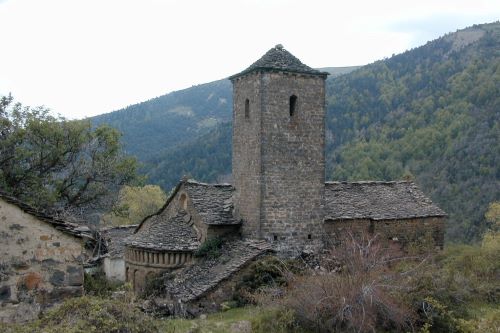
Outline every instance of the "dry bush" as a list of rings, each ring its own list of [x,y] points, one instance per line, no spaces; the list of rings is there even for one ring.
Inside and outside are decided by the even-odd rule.
[[[401,295],[409,290],[405,285],[407,275],[412,274],[412,270],[398,271],[392,268],[402,262],[412,262],[408,267],[416,268],[422,263],[414,258],[404,257],[397,248],[385,247],[378,242],[376,236],[370,236],[363,235],[356,237],[347,233],[342,246],[335,251],[336,260],[341,263],[341,267],[320,272],[316,271],[301,275],[291,274],[284,297],[276,297],[280,291],[267,290],[260,295],[261,304],[267,305],[276,304],[293,311],[296,320],[301,327],[320,332],[371,332],[382,329],[392,331],[412,331],[417,317],[411,306],[402,301]]]

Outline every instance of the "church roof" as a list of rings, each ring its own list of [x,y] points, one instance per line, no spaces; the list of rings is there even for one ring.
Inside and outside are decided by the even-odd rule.
[[[126,225],[109,227],[101,228],[100,232],[106,243],[107,252],[110,258],[123,258],[125,249],[126,242],[126,238],[132,234],[137,226],[137,224],[132,225]]]
[[[232,185],[226,184],[207,184],[198,182],[191,180],[187,180],[184,187],[187,192],[189,197],[205,224],[212,225],[227,225],[238,224],[241,222],[234,219],[233,214],[233,203],[232,196],[234,189]]]
[[[221,253],[219,257],[212,259],[204,259],[186,268],[180,272],[172,279],[166,281],[166,290],[172,297],[183,302],[187,302],[195,300],[216,287],[220,283],[230,277],[244,266],[259,256],[271,251],[271,245],[264,241],[252,240],[233,240],[225,242],[222,246]]]
[[[37,218],[37,219],[50,225],[56,229],[64,233],[75,237],[88,239],[95,240],[95,232],[87,226],[69,222],[63,220],[51,215],[45,211],[37,209],[26,203],[0,190],[0,199],[10,204],[13,204],[26,213],[31,215]]]
[[[249,67],[243,71],[230,77],[231,80],[254,71],[259,70],[263,70],[267,71],[272,70],[276,70],[289,72],[319,75],[326,77],[329,73],[325,72],[321,72],[304,64],[289,52],[280,44],[271,49]]]
[[[126,245],[139,248],[163,251],[194,251],[199,247],[200,243],[196,232],[193,227],[192,217],[181,209],[174,217],[169,218],[164,214],[154,215],[150,217],[151,221],[142,229],[138,232],[128,237],[125,241]]]
[[[427,197],[418,188],[415,183],[408,181],[362,181],[358,182],[327,182],[325,185],[325,220],[356,219],[369,219],[374,220],[397,219],[402,219],[424,217],[433,217],[446,216],[445,212],[438,207]]]

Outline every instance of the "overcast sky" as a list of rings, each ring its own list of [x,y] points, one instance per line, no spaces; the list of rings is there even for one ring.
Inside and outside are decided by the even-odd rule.
[[[393,0],[342,1],[290,0],[199,0],[0,0],[0,95],[11,92],[18,101],[31,106],[44,105],[68,118],[80,118],[108,112],[173,91],[223,78],[243,70],[260,57],[269,49],[279,43],[309,66],[320,67],[363,65],[423,44],[444,34],[478,23],[494,22],[500,18],[500,2],[496,0]]]

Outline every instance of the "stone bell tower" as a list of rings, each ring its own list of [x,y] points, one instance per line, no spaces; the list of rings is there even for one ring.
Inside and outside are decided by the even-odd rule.
[[[247,69],[231,77],[233,85],[233,152],[232,163],[235,192],[234,199],[235,217],[243,220],[242,229],[243,237],[262,238],[274,244],[276,250],[283,255],[295,255],[306,248],[317,246],[321,241],[325,171],[325,80],[328,74],[308,67],[278,44]]]

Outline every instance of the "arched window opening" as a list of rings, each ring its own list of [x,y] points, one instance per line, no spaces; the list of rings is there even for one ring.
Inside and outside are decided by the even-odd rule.
[[[297,100],[297,96],[293,95],[291,95],[289,101],[289,111],[290,117],[292,117],[294,116],[296,112]]]
[[[250,114],[250,104],[249,99],[246,99],[245,102],[245,110],[244,112],[245,118],[249,118]]]
[[[187,208],[187,197],[185,193],[182,193],[180,197],[180,204],[182,209],[186,210]]]

